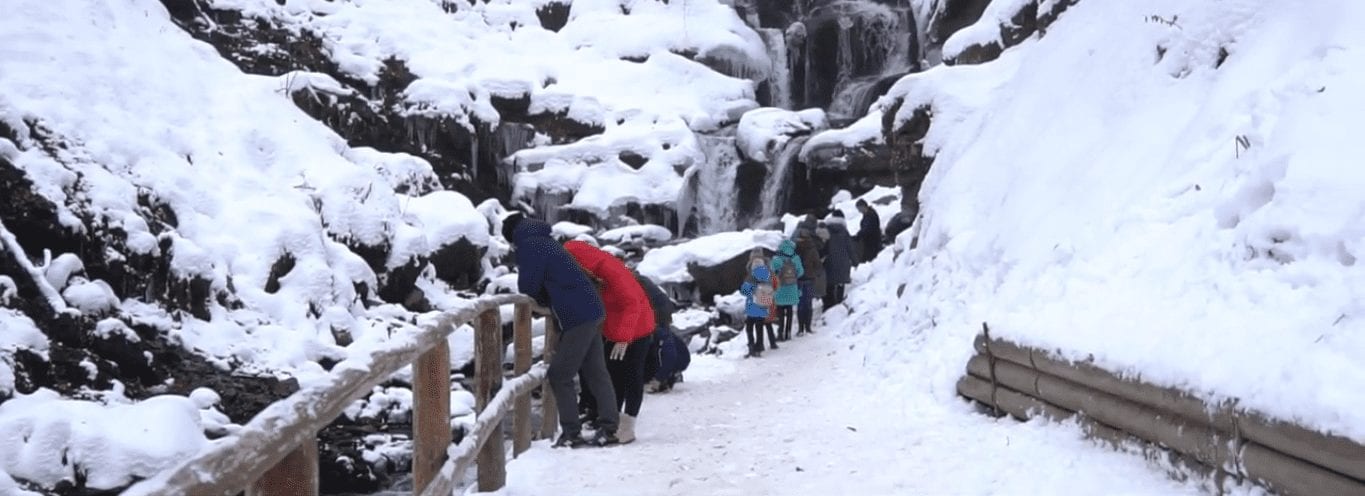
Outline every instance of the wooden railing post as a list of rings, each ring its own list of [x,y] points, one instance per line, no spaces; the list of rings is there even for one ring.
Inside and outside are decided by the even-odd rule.
[[[548,377],[542,387],[542,413],[541,438],[553,440],[558,426],[558,419],[556,402]],[[546,315],[544,329],[543,363],[552,364],[552,359],[558,339],[558,330],[556,318]]]
[[[247,496],[316,496],[319,490],[318,455],[316,437],[305,442],[262,475],[247,491]]]
[[[518,304],[515,306],[514,325],[515,375],[519,377],[529,371],[532,363],[532,311],[529,304]],[[531,420],[532,408],[530,394],[517,396],[513,410],[514,426],[513,457],[517,456],[529,449],[532,437],[531,426]]]
[[[422,355],[413,365],[413,438],[414,446],[412,466],[414,494],[420,494],[435,476],[445,461],[452,439],[450,420],[450,401],[451,387],[449,345],[447,340],[443,339]]]
[[[476,411],[480,413],[484,412],[493,396],[502,385],[502,365],[505,349],[502,344],[502,334],[499,310],[494,309],[483,313],[478,317],[475,339],[476,385]],[[502,488],[505,484],[505,448],[502,436],[502,428],[495,428],[477,456],[478,488],[480,492],[491,492]]]

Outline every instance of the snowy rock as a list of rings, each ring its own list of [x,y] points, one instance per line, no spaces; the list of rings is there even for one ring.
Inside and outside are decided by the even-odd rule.
[[[70,253],[63,253],[54,259],[43,268],[44,277],[52,287],[59,290],[65,288],[72,275],[83,274],[85,269],[83,264],[77,255]]]
[[[590,226],[586,226],[565,221],[555,223],[552,227],[552,234],[558,239],[567,240],[576,239],[582,236],[590,234],[593,230]]]
[[[673,234],[667,228],[656,225],[637,225],[618,228],[602,232],[595,236],[605,242],[620,244],[638,242],[653,244],[664,243],[672,240]]]
[[[190,400],[177,396],[157,396],[132,405],[105,405],[87,401],[64,400],[51,390],[41,390],[30,395],[20,395],[0,405],[0,466],[11,475],[50,489],[62,481],[74,483],[83,478],[83,487],[108,490],[123,487],[137,478],[148,477],[197,452],[205,443],[197,409]]]
[[[89,281],[82,278],[77,278],[61,293],[63,297],[69,305],[87,314],[101,314],[112,310],[118,306],[119,301],[109,284],[101,280]]]
[[[828,128],[828,123],[824,111],[818,108],[799,111],[792,111],[776,108],[759,108],[747,112],[740,118],[736,132],[738,146],[744,157],[757,162],[766,163],[774,157],[779,149],[795,136],[810,134]]]
[[[96,324],[93,335],[100,338],[107,339],[113,336],[117,336],[129,342],[135,343],[141,340],[133,329],[129,328],[128,325],[121,320],[113,318],[108,318],[100,321]]]
[[[0,275],[0,305],[9,305],[12,300],[17,296],[17,287],[12,279],[7,276]]]

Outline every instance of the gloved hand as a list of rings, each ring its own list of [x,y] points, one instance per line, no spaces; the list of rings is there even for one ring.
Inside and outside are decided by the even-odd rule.
[[[625,357],[627,349],[629,345],[628,343],[615,343],[611,350],[609,354],[609,360],[621,360]]]

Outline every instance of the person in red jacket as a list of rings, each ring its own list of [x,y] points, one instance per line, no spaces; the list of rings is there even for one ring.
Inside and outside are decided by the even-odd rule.
[[[644,368],[655,326],[655,315],[647,295],[628,267],[613,255],[584,242],[575,240],[566,242],[564,247],[591,277],[600,282],[600,292],[606,311],[606,316],[603,330],[604,348],[608,352],[607,368],[613,384],[618,410],[624,407],[615,435],[620,443],[629,443],[635,439],[634,428],[644,396]],[[581,397],[582,405],[595,405],[590,390],[584,386]]]

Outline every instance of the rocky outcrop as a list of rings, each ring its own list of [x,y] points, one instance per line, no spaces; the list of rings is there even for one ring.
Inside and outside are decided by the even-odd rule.
[[[693,281],[692,288],[696,293],[701,303],[709,304],[715,296],[726,295],[733,293],[741,286],[747,275],[746,266],[749,255],[747,251],[716,265],[704,265],[693,263],[687,264],[687,270]],[[764,249],[765,253],[770,257],[774,255],[773,251]]]
[[[1004,50],[1017,45],[1035,34],[1045,35],[1047,28],[1068,9],[1080,0],[1034,0],[1020,4],[1018,10],[1009,14],[1008,18],[998,23],[998,35],[997,39],[969,44],[956,53],[944,53],[944,63],[950,65],[984,63],[998,58]]]
[[[884,114],[883,125],[884,139],[889,150],[890,162],[899,172],[897,184],[902,190],[902,213],[906,218],[913,219],[917,216],[919,209],[918,193],[935,157],[925,155],[922,139],[927,135],[932,119],[932,109],[926,106],[915,108],[910,119],[898,125],[895,118],[904,104],[902,100],[891,105]]]
[[[15,393],[29,394],[43,387],[74,398],[94,398],[103,391],[118,390],[134,401],[161,394],[186,394],[197,387],[211,387],[223,398],[219,409],[235,422],[244,422],[266,405],[295,391],[298,383],[270,377],[233,374],[211,360],[180,345],[159,322],[205,315],[210,300],[229,308],[240,304],[231,293],[212,291],[204,278],[179,276],[169,267],[176,248],[173,236],[163,236],[158,249],[149,254],[128,248],[128,233],[92,213],[80,202],[67,206],[78,217],[79,229],[62,222],[56,205],[37,192],[37,186],[25,172],[0,153],[0,214],[4,231],[15,243],[0,243],[0,276],[13,282],[15,295],[0,302],[0,307],[15,310],[31,320],[48,341],[46,357],[21,347],[9,357],[15,373]],[[48,291],[60,292],[79,283],[107,288],[109,299],[142,299],[155,307],[145,312],[160,319],[120,311],[114,304],[99,309],[85,303],[80,310],[64,308],[65,303],[48,298]],[[28,122],[22,132],[0,122],[0,139],[15,143],[30,143],[55,155],[68,146],[61,138],[46,131],[40,122]],[[151,232],[160,234],[176,225],[175,213],[149,191],[138,195],[139,213]],[[84,487],[84,481],[74,480],[57,487],[57,494],[97,494]],[[32,266],[32,260],[76,260],[68,269],[58,269],[55,264]],[[0,401],[8,400],[8,393],[0,390]]]

